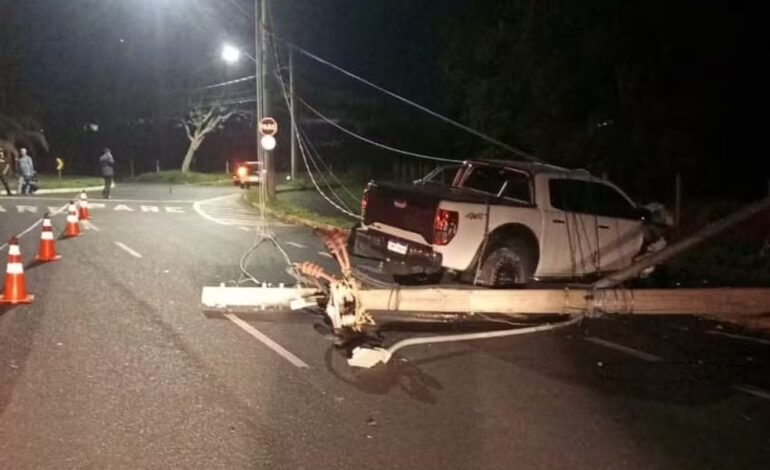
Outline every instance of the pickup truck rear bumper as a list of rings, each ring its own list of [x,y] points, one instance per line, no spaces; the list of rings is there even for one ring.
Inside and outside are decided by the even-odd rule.
[[[375,230],[364,228],[357,228],[353,234],[353,255],[377,259],[385,261],[387,270],[392,274],[401,275],[427,273],[438,273],[442,268],[442,255],[432,250],[432,247],[396,237]]]

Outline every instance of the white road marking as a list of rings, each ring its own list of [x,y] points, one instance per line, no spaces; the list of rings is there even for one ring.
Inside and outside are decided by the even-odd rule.
[[[638,350],[630,347],[594,337],[585,337],[584,340],[594,344],[606,347],[629,355],[648,362],[662,362],[664,359],[653,354]]]
[[[287,360],[296,367],[301,368],[309,368],[309,365],[264,334],[249,324],[233,314],[224,314],[225,317],[262,343]]]
[[[717,330],[707,330],[706,333],[712,335],[716,335],[723,336],[735,339],[747,341],[765,345],[770,345],[770,340],[759,338],[741,335],[737,334],[729,333]]]
[[[178,204],[194,204],[196,200],[172,199],[159,200],[137,199],[109,199],[108,202],[113,203],[123,203],[146,204],[167,204],[171,203]],[[32,197],[4,196],[0,196],[0,200],[4,199],[9,200],[17,201],[34,200],[35,202],[44,201],[64,201],[68,202],[78,197],[79,193],[75,196],[67,198],[61,197],[50,197],[38,196]],[[89,200],[89,204],[102,204],[92,201],[96,200]],[[100,201],[105,201],[102,199],[97,199]]]
[[[21,238],[28,233],[41,224],[43,219],[41,218],[26,229],[20,233],[16,235],[19,238]],[[68,206],[68,203],[62,206],[51,212],[50,216],[56,215],[65,210]],[[0,247],[0,251],[2,251],[8,247],[8,242],[4,242]]]
[[[81,222],[83,223],[83,225],[86,230],[92,230],[97,231],[97,232],[101,230],[96,226],[89,220],[85,220]]]
[[[317,253],[321,256],[328,258],[333,259],[333,257],[330,253],[326,252],[322,252],[320,251]]]
[[[251,231],[251,229],[247,227],[243,226],[240,226],[237,228],[243,231]]]
[[[123,204],[118,204],[120,205],[115,206],[113,210],[116,211],[126,211],[133,212],[134,210],[129,207],[128,206]]]
[[[141,205],[140,208],[142,212],[151,212],[158,213],[159,211],[159,207],[157,206],[151,206]]]
[[[183,208],[179,207],[169,206],[164,207],[166,213],[172,213],[183,214],[184,212]]]
[[[7,212],[5,208],[2,207],[4,206],[0,206],[0,212]]]
[[[131,248],[120,242],[116,241],[115,244],[116,245],[131,255],[137,258],[142,258],[142,255],[136,251]]]
[[[307,248],[306,246],[299,243],[288,241],[285,242],[285,244],[293,247],[302,249]]]
[[[37,213],[38,209],[38,207],[37,206],[17,205],[17,209],[18,213],[22,213],[26,212],[33,213]]]
[[[236,194],[234,195],[229,195],[221,196],[199,201],[193,203],[193,209],[202,217],[212,222],[223,225],[231,225],[231,224],[220,220],[207,214],[207,213],[202,210],[201,205],[205,203],[209,203],[217,201],[224,199],[233,199],[238,197],[240,195]]]
[[[765,399],[770,400],[770,392],[748,385],[743,385],[741,386],[733,386],[732,388],[739,391],[761,398]]]

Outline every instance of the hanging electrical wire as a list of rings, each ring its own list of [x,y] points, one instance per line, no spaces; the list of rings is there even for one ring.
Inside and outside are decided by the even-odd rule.
[[[354,195],[342,182],[333,171],[321,156],[317,149],[315,148],[305,132],[301,129],[305,136],[311,155],[315,154],[316,161],[322,165],[326,171],[336,183],[351,199],[357,203],[360,201],[360,195]],[[331,184],[329,187],[332,188]],[[317,171],[321,171],[320,169]]]
[[[459,160],[428,155],[409,151],[397,148],[380,143],[365,137],[350,130],[340,125],[333,120],[329,118],[310,105],[304,100],[295,94],[294,98],[310,111],[328,124],[349,135],[357,139],[388,151],[408,156],[435,161],[456,163]]]
[[[329,67],[380,92],[411,106],[447,123],[497,146],[513,153],[525,159],[536,162],[543,162],[541,159],[522,150],[512,146],[458,121],[443,115],[372,82],[314,54],[299,46],[291,42],[285,40],[271,31],[265,32],[288,47],[313,60]]]

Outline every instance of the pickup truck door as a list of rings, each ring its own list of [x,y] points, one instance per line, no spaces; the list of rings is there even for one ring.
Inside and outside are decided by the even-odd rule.
[[[643,241],[643,223],[638,211],[633,203],[615,187],[603,183],[591,182],[594,202],[593,212],[598,215],[597,224],[599,239],[599,263],[601,271],[610,271],[619,269],[632,263],[633,259],[640,251]]]
[[[549,199],[548,203],[544,208],[544,242],[541,248],[541,268],[538,274],[545,277],[571,277],[584,275],[596,271],[599,265],[599,248],[598,217],[590,211],[592,197],[588,192],[587,181],[568,177],[554,177],[549,179],[547,187]]]

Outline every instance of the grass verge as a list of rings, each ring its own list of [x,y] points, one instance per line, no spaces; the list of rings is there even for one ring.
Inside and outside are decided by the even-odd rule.
[[[178,170],[170,170],[166,171],[145,173],[125,180],[129,182],[142,183],[184,184],[213,185],[221,186],[232,185],[232,180],[229,176],[222,173],[208,173],[188,172],[184,173]]]
[[[328,226],[347,230],[355,223],[354,219],[342,215],[334,216],[319,214],[307,208],[282,199],[279,193],[276,198],[267,208],[276,217],[290,223],[296,223],[313,226]],[[254,205],[258,204],[258,191],[246,191],[244,197],[248,203]]]
[[[78,176],[63,176],[60,180],[57,175],[39,175],[40,189],[82,189],[87,187],[100,186],[104,184],[103,179],[98,177]]]

